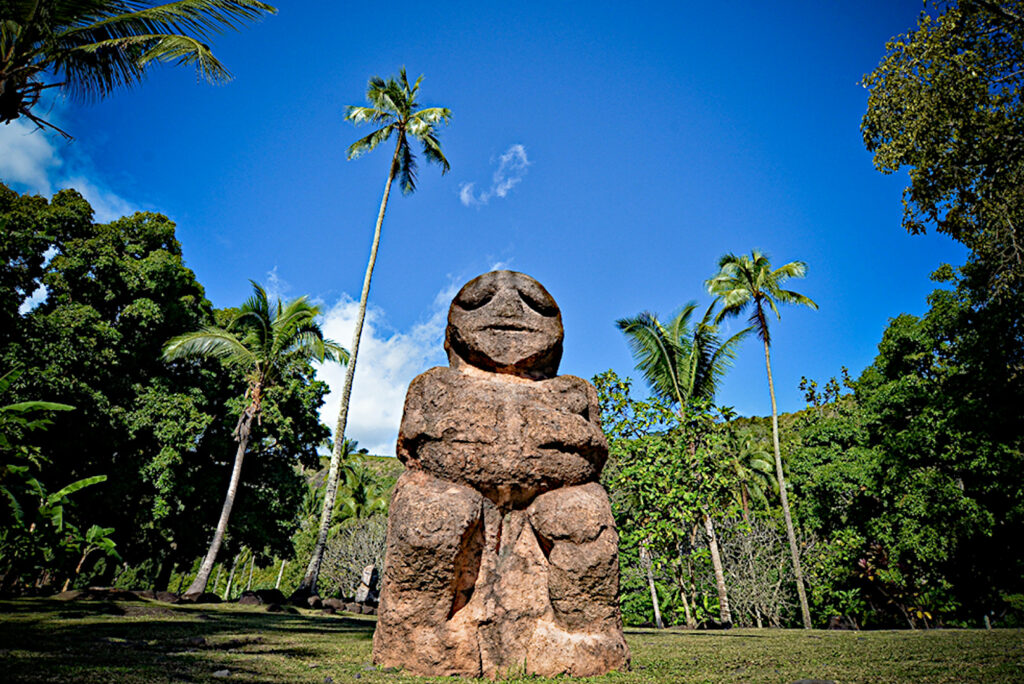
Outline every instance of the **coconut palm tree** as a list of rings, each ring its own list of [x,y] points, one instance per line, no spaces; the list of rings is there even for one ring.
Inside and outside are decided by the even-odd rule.
[[[744,521],[749,522],[751,502],[756,501],[767,507],[767,491],[777,491],[777,484],[768,452],[763,449],[759,440],[749,439],[739,446],[732,458],[732,467],[736,482],[736,498],[741,507]]]
[[[653,392],[657,395],[679,405],[680,416],[688,403],[695,399],[712,400],[722,377],[734,358],[736,345],[748,331],[744,330],[722,342],[712,321],[713,307],[709,307],[700,321],[691,326],[690,322],[697,305],[691,301],[665,326],[651,312],[644,312],[633,318],[620,319],[616,324],[627,336],[637,366]],[[722,563],[712,518],[707,510],[702,509],[702,516],[709,543],[719,599],[720,621],[724,626],[732,623]],[[696,448],[695,442],[690,448],[693,452]]]
[[[78,99],[89,100],[105,97],[117,89],[140,83],[151,65],[157,62],[169,62],[182,65],[195,65],[199,74],[212,83],[230,80],[230,73],[214,56],[206,42],[214,35],[277,11],[272,6],[253,0],[180,0],[159,5],[143,0],[37,0],[5,2],[0,24],[0,121],[7,124],[23,116],[40,127],[50,127],[69,137],[65,132],[34,114],[32,110],[46,89],[56,88]]]
[[[789,507],[779,441],[777,407],[771,370],[770,349],[771,340],[766,309],[770,309],[781,320],[777,304],[801,304],[817,310],[817,304],[803,294],[782,288],[782,283],[791,278],[803,278],[806,274],[806,264],[798,260],[773,269],[768,256],[754,249],[750,256],[726,254],[719,261],[719,273],[706,282],[707,289],[721,305],[716,322],[738,315],[749,308],[750,312],[748,321],[763,344],[772,410],[772,433],[777,484],[784,517],[800,602],[804,627],[811,629],[810,615],[792,520]]]
[[[164,347],[163,358],[168,361],[195,358],[217,358],[244,371],[247,383],[246,397],[248,403],[238,419],[234,434],[238,444],[228,488],[214,535],[198,574],[185,594],[192,595],[204,592],[224,538],[240,480],[241,470],[253,423],[260,415],[264,393],[295,365],[304,365],[312,360],[348,362],[348,352],[324,336],[315,318],[320,314],[319,307],[309,304],[305,296],[284,304],[279,301],[274,306],[270,303],[264,289],[253,281],[254,293],[241,307],[226,328],[211,326],[172,338]]]
[[[315,593],[319,571],[331,524],[331,519],[339,481],[343,447],[352,386],[371,281],[379,244],[382,225],[393,180],[397,178],[403,194],[411,194],[416,189],[416,161],[411,142],[417,140],[427,161],[441,165],[442,174],[447,173],[450,166],[441,149],[436,128],[450,121],[450,109],[437,107],[420,109],[417,100],[422,76],[410,87],[404,66],[396,79],[370,78],[366,96],[371,106],[348,106],[345,118],[357,125],[368,123],[381,126],[351,145],[347,154],[350,160],[361,156],[395,136],[396,142],[377,218],[368,264],[366,268],[351,348],[351,356],[343,386],[318,539],[304,577],[297,591],[304,593]]]

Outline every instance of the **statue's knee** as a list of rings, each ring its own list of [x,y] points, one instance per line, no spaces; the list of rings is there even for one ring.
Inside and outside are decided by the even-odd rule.
[[[407,472],[401,477],[392,501],[387,543],[388,551],[387,573],[393,579],[418,577],[418,582],[428,582],[432,578],[445,583],[452,571],[451,564],[463,545],[463,539],[467,531],[480,524],[482,498],[477,492],[464,486],[444,481],[421,472]]]
[[[578,544],[594,541],[606,530],[614,530],[614,523],[608,498],[604,488],[596,482],[583,485],[566,487],[538,496],[528,509],[531,524],[540,536],[552,542],[565,541]]]

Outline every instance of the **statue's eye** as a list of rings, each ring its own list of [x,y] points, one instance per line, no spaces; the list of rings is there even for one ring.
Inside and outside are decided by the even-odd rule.
[[[533,291],[532,288],[525,288],[519,291],[522,300],[532,309],[536,312],[544,316],[555,316],[558,312],[557,306],[552,298],[543,292],[537,291]]]
[[[469,311],[477,309],[484,306],[492,300],[494,292],[492,288],[472,288],[461,293],[457,301],[458,306],[464,310]]]

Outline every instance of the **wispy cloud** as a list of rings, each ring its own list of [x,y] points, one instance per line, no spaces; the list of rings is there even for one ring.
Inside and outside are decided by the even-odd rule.
[[[277,265],[273,269],[267,272],[264,282],[260,283],[264,288],[267,293],[269,300],[273,302],[278,300],[287,301],[287,294],[291,288],[291,284],[279,276]]]
[[[78,190],[94,209],[95,219],[99,222],[108,222],[139,210],[137,205],[123,198],[98,177],[88,160],[68,153],[69,147],[54,134],[39,129],[22,118],[0,126],[0,180],[19,191],[51,196],[56,189],[71,188]],[[59,116],[50,116],[55,121]]]
[[[473,182],[462,183],[459,192],[459,198],[464,206],[480,206],[488,204],[492,197],[504,198],[525,176],[531,163],[528,158],[525,147],[520,144],[513,144],[498,158],[498,166],[493,175],[490,187],[485,191],[477,193]]]
[[[393,455],[408,385],[415,376],[432,366],[445,363],[443,340],[449,304],[461,284],[453,280],[437,293],[426,318],[405,331],[389,329],[384,311],[374,308],[369,308],[364,324],[350,403],[346,434],[374,454]],[[344,293],[326,312],[322,326],[325,336],[348,348],[351,343],[359,302]],[[346,369],[337,364],[327,363],[318,369],[318,378],[328,383],[330,391],[320,412],[321,419],[334,430],[337,419]]]

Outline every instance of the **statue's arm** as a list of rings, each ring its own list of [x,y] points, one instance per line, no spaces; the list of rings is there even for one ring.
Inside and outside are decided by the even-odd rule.
[[[433,368],[414,378],[407,392],[396,448],[396,455],[408,467],[415,467],[420,462],[419,447],[424,441],[431,438],[437,418],[437,409],[435,405],[439,396],[444,393],[444,368]]]

